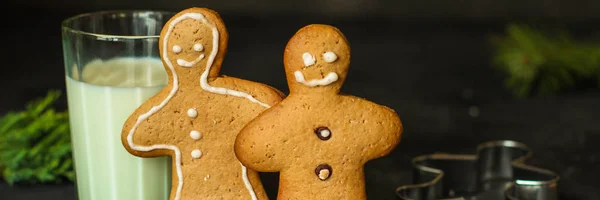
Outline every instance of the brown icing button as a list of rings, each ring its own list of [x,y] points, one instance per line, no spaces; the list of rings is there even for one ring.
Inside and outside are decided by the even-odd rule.
[[[318,178],[323,181],[327,180],[331,176],[333,172],[331,166],[327,164],[322,164],[316,167],[318,168],[315,169],[315,173]]]
[[[317,127],[319,128],[315,129],[315,133],[319,139],[323,140],[324,141],[329,140],[331,138],[331,134],[332,134],[330,130],[326,127]]]

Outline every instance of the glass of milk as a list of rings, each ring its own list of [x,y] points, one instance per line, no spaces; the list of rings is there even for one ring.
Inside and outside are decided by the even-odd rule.
[[[132,112],[146,100],[161,90],[167,84],[167,75],[159,56],[158,40],[161,28],[174,13],[155,11],[105,11],[83,14],[66,19],[62,24],[62,37],[67,91],[74,161],[77,179],[76,183],[79,200],[164,200],[169,198],[171,176],[170,157],[151,158],[141,158],[132,156],[123,147],[120,134],[124,122]]]

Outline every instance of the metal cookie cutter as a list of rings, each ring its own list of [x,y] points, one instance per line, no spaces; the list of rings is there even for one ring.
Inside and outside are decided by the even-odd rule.
[[[413,185],[400,186],[396,190],[397,197],[402,200],[532,200],[558,200],[557,184],[559,177],[556,173],[543,169],[527,165],[523,162],[532,156],[532,152],[524,144],[514,141],[502,140],[500,141],[493,141],[481,144],[477,148],[476,155],[463,155],[438,153],[420,156],[412,159],[413,171]]]

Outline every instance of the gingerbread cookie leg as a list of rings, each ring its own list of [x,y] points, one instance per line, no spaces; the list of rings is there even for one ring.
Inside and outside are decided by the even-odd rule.
[[[252,169],[259,171],[280,172],[280,179],[278,199],[366,199],[363,167],[366,162],[389,154],[399,143],[403,127],[398,115],[391,109],[358,97],[339,94],[340,89],[346,77],[350,61],[350,48],[345,37],[337,28],[326,25],[309,25],[299,30],[289,41],[284,54],[284,63],[290,94],[283,101],[262,113],[245,126],[238,135],[235,144],[235,152],[240,161]]]
[[[273,104],[281,100],[280,92],[266,85],[235,78],[219,76],[219,72],[226,49],[228,35],[221,19],[215,11],[202,8],[190,8],[177,14],[164,26],[160,39],[160,50],[162,59],[169,76],[169,83],[165,89],[149,100],[134,112],[124,125],[122,137],[123,145],[131,154],[142,157],[171,156],[173,161],[173,187],[171,199],[263,199],[267,198],[256,171],[248,169],[237,160],[233,151],[233,143],[238,132],[246,123]]]

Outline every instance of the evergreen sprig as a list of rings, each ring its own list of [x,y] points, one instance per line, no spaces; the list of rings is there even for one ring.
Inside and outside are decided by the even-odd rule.
[[[75,176],[71,154],[71,149],[68,112],[59,112],[51,107],[61,94],[60,91],[50,91],[45,98],[39,99],[28,103],[25,110],[18,112],[9,112],[0,119],[0,168],[2,172],[3,179],[11,185],[18,183],[56,183],[65,180],[73,181]]]
[[[596,43],[577,41],[570,37],[566,31],[558,31],[555,33],[550,33],[535,29],[527,25],[511,24],[506,27],[506,34],[502,36],[493,38],[492,43],[495,50],[493,57],[493,63],[495,68],[505,73],[506,77],[505,81],[506,87],[512,91],[517,97],[525,97],[533,94],[544,95],[556,94],[564,90],[576,87],[578,83],[588,80],[596,80],[600,88],[600,44]]]

